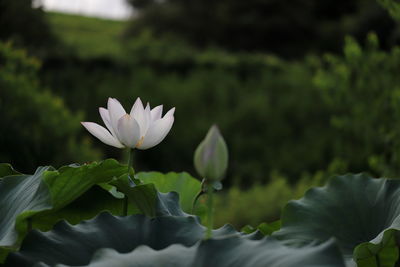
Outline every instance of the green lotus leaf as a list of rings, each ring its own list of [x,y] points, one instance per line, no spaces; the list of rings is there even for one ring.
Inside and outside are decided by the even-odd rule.
[[[306,247],[298,249],[284,246],[275,240],[270,238],[256,241],[235,236],[219,239],[211,239],[202,241],[191,247],[186,247],[179,244],[172,245],[162,250],[155,250],[147,246],[140,246],[130,253],[122,254],[110,249],[103,249],[98,251],[88,266],[94,267],[121,266],[140,267],[138,266],[155,267],[161,266],[166,267],[198,267],[207,266],[230,267],[252,267],[257,266],[280,267],[318,266],[319,267],[344,267],[343,259],[341,257],[340,252],[332,240],[315,247]]]
[[[178,193],[180,198],[180,205],[185,212],[189,212],[192,210],[192,206],[193,200],[196,195],[201,189],[201,185],[200,181],[194,178],[185,172],[180,173],[170,172],[166,174],[161,173],[157,172],[141,172],[136,175],[136,177],[145,183],[153,183],[158,191],[165,193],[169,192],[174,191]]]
[[[17,248],[21,240],[24,236],[33,226],[42,224],[43,228],[49,228],[49,224],[52,220],[42,221],[43,217],[67,207],[71,203],[80,197],[95,184],[110,181],[113,177],[117,177],[126,172],[126,166],[120,164],[114,160],[106,160],[99,163],[93,163],[80,166],[68,166],[60,168],[58,171],[51,167],[39,167],[33,175],[11,175],[1,178],[0,183],[0,262],[2,262],[9,251]],[[56,221],[57,217],[52,218]],[[90,201],[98,201],[93,199]],[[65,218],[63,213],[61,216]]]
[[[95,185],[88,190],[78,198],[66,206],[58,210],[54,210],[44,211],[38,214],[34,215],[32,222],[32,228],[41,230],[42,231],[50,231],[56,223],[64,219],[73,224],[77,224],[84,220],[93,218],[103,211],[107,211],[115,215],[124,215],[124,204],[122,199],[118,199],[114,197],[105,190],[99,186]],[[128,209],[128,214],[137,214],[141,213],[138,207],[129,204]]]
[[[396,244],[395,234],[400,230],[400,180],[384,179],[376,179],[364,174],[352,175],[352,174],[333,177],[325,187],[310,189],[302,199],[289,202],[284,209],[282,217],[282,228],[272,235],[278,239],[283,240],[286,244],[300,246],[318,241],[323,242],[334,237],[346,259],[348,266],[363,266],[370,267],[378,266],[383,267],[395,266],[399,253]]]
[[[36,213],[45,210],[51,209],[51,197],[47,187],[41,180],[45,171],[49,169],[48,167],[39,167],[34,175],[19,175],[7,176],[0,180],[0,214],[2,215],[0,218],[0,248],[12,248],[18,240],[18,234],[23,232],[24,227],[26,232],[27,224],[26,219],[30,217]],[[15,224],[19,223],[19,227]],[[19,233],[17,229],[21,229]]]
[[[128,200],[130,204],[139,208],[141,214],[144,214],[150,217],[153,217],[163,215],[173,215],[182,216],[186,214],[181,210],[179,204],[179,198],[176,192],[171,192],[166,194],[158,192],[154,184],[153,183],[136,185],[131,183],[127,175],[124,175],[116,179],[109,183],[116,187],[117,190],[127,196]]]
[[[154,217],[156,213],[156,209],[157,191],[153,184],[144,184],[136,185],[132,183],[128,175],[124,175],[110,182],[111,185],[115,186],[118,191],[123,193],[128,198],[128,202],[134,205],[138,206],[142,213],[151,217]]]
[[[7,259],[5,266],[31,266],[36,263],[41,262],[52,266],[59,263],[69,265],[85,265],[89,263],[94,253],[101,248],[112,248],[121,253],[128,253],[140,245],[146,245],[157,250],[163,249],[172,244],[178,243],[187,246],[191,246],[204,237],[205,229],[194,216],[164,216],[153,218],[142,215],[133,215],[125,217],[117,217],[105,212],[106,213],[102,213],[92,220],[84,221],[79,224],[74,226],[64,221],[56,224],[53,230],[48,232],[42,232],[35,230],[31,231],[24,240],[19,252],[12,252]],[[228,225],[213,231],[215,237],[228,235],[238,234],[231,226]],[[166,194],[162,197],[171,197],[175,198],[176,194]],[[173,198],[170,202],[177,204]]]
[[[93,185],[110,181],[113,177],[119,177],[126,172],[126,166],[119,163],[115,160],[110,159],[97,163],[93,163],[80,166],[66,166],[61,168],[57,171],[50,172],[46,172],[43,178],[44,181],[51,191],[52,201],[53,206],[57,208],[63,206],[79,196]]]
[[[136,206],[140,209],[142,214],[152,217],[163,215],[170,215],[183,216],[185,213],[180,209],[182,204],[186,211],[190,211],[195,196],[201,188],[200,182],[186,173],[176,173],[172,172],[165,174],[157,172],[145,172],[143,173],[138,173],[135,177],[143,184],[133,183],[132,182],[128,175],[123,175],[117,179],[115,179],[108,184],[116,188],[117,192],[120,192],[127,196],[131,204]],[[157,207],[160,205],[165,205],[173,198],[167,197],[166,199],[162,199],[163,193],[172,192],[170,191],[179,193],[179,199],[178,197],[171,202],[178,201],[180,202],[164,207]]]
[[[20,251],[11,253],[7,259],[5,266],[41,266],[66,266],[178,266],[268,266],[272,267],[283,266],[287,267],[310,266],[344,267],[343,259],[339,250],[332,240],[318,246],[308,246],[301,248],[293,248],[284,246],[272,238],[265,238],[261,240],[254,240],[254,235],[242,235],[234,230],[230,225],[213,231],[213,238],[206,241],[202,240],[206,229],[192,216],[164,216],[153,218],[141,215],[133,215],[125,217],[112,216],[108,213],[103,213],[94,219],[73,226],[65,222],[59,222],[51,232],[42,232],[34,230],[26,237]]]

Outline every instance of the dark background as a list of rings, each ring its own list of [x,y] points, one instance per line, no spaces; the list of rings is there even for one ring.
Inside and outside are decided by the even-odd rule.
[[[238,198],[234,190],[249,189],[249,203],[267,192],[286,192],[270,198],[279,206],[282,201],[336,173],[367,171],[377,176],[399,177],[400,155],[400,75],[399,24],[382,5],[391,6],[392,15],[396,16],[396,2],[383,0],[379,3],[374,0],[345,1],[295,0],[286,1],[270,0],[217,0],[130,0],[138,15],[123,24],[123,30],[111,41],[119,45],[116,53],[86,54],[64,41],[65,32],[49,16],[63,18],[61,14],[47,14],[40,8],[33,8],[30,0],[0,0],[0,162],[9,162],[18,170],[30,173],[39,165],[53,165],[57,167],[75,162],[81,163],[111,157],[126,161],[126,152],[102,144],[82,128],[79,121],[101,122],[97,107],[105,106],[108,97],[117,97],[128,110],[138,95],[153,106],[164,104],[165,109],[176,107],[175,124],[166,139],[155,148],[135,153],[135,165],[137,170],[188,171],[195,176],[192,159],[195,148],[213,123],[218,124],[227,142],[230,152],[230,164],[225,185],[231,188],[226,197]],[[77,29],[82,29],[78,38],[84,40],[87,21],[76,16],[70,19]],[[88,52],[109,45],[105,39],[86,46]],[[107,28],[99,26],[97,35],[105,36]],[[277,185],[277,180],[284,181],[285,185]]]

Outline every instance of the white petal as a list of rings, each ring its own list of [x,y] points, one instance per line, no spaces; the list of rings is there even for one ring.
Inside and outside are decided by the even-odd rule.
[[[175,111],[175,107],[174,107],[168,111],[164,116],[163,118],[170,117],[168,116],[173,116]]]
[[[149,128],[151,123],[152,123],[151,116],[151,110],[149,105],[147,105],[144,111],[144,120],[143,129],[141,125],[141,136],[145,136],[146,133]]]
[[[174,117],[173,116],[169,116],[158,120],[153,123],[148,130],[144,138],[144,139],[143,143],[138,146],[137,147],[137,148],[142,150],[150,148],[160,143],[166,136],[170,130],[172,126],[174,121]]]
[[[137,143],[140,139],[140,127],[136,120],[128,114],[127,114],[120,118],[120,119],[118,123],[118,129],[120,140],[126,146],[131,148],[135,148]]]
[[[99,112],[103,121],[107,128],[116,139],[117,137],[117,136],[111,124],[111,122],[109,112],[107,109],[100,107],[99,110]]]
[[[142,102],[140,98],[138,97],[135,102],[131,109],[130,114],[133,118],[136,113],[140,113],[144,111],[143,103]]]
[[[156,107],[151,110],[151,117],[152,121],[157,121],[155,120],[161,119],[163,107],[163,105],[160,105]]]
[[[103,127],[95,123],[91,122],[81,122],[81,123],[92,135],[96,137],[101,141],[106,144],[112,146],[119,148],[124,148],[124,145],[123,145],[115,138],[111,135],[109,131]]]
[[[140,127],[142,137],[146,133],[149,126],[150,121],[150,107],[146,105],[146,110],[145,110],[141,101],[138,97],[131,110],[130,115],[136,120]]]
[[[119,139],[118,126],[118,122],[120,118],[126,114],[126,112],[122,106],[119,101],[113,98],[109,98],[108,101],[108,108],[110,119],[111,125],[114,130],[114,134],[115,133],[117,138]]]

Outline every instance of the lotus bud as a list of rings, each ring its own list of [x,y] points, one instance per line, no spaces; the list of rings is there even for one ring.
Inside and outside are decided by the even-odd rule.
[[[194,164],[197,171],[201,176],[207,180],[214,181],[220,181],[224,176],[227,169],[228,163],[228,151],[227,146],[217,126],[213,125],[208,132],[205,138],[196,149],[194,157]]]

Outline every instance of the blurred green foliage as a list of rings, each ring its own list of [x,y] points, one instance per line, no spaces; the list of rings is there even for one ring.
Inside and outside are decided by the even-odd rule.
[[[81,114],[72,114],[64,104],[62,99],[53,95],[50,91],[40,88],[38,77],[39,61],[26,55],[25,51],[13,49],[11,43],[0,43],[0,140],[0,161],[10,163],[18,170],[24,172],[30,172],[40,165],[53,164],[57,166],[68,163],[88,161],[100,158],[101,154],[90,147],[88,142],[83,141],[79,135]]]
[[[239,227],[248,222],[253,225],[276,219],[283,204],[288,200],[299,195],[312,185],[318,184],[321,178],[335,173],[367,171],[377,175],[400,176],[400,128],[399,124],[400,108],[400,48],[390,45],[396,42],[397,26],[374,2],[355,1],[335,6],[336,2],[332,1],[325,5],[311,2],[312,10],[298,8],[306,2],[300,1],[292,6],[266,0],[267,6],[285,10],[270,17],[263,24],[258,21],[264,19],[257,15],[247,24],[243,16],[225,26],[239,29],[224,36],[218,33],[226,29],[210,20],[196,21],[201,24],[180,23],[182,27],[203,27],[203,23],[211,23],[213,32],[200,33],[193,28],[193,38],[209,37],[203,45],[183,35],[158,29],[146,22],[147,10],[134,22],[141,30],[134,32],[135,39],[127,39],[120,45],[116,40],[124,24],[52,13],[47,17],[57,38],[67,45],[56,49],[43,49],[50,41],[38,46],[44,64],[38,73],[40,63],[6,43],[0,45],[0,146],[0,161],[10,162],[18,169],[32,171],[40,164],[56,165],[98,159],[102,154],[89,148],[94,145],[107,157],[121,158],[121,151],[104,145],[82,129],[78,121],[85,120],[102,123],[97,108],[105,105],[108,97],[117,97],[128,110],[138,95],[153,106],[163,104],[166,109],[176,106],[176,121],[168,137],[154,149],[135,152],[136,170],[181,171],[194,172],[192,161],[194,150],[212,123],[219,125],[229,147],[230,159],[227,178],[224,182],[228,189],[218,197],[217,209],[221,211],[218,224],[228,221]],[[2,39],[13,39],[18,46],[25,46],[32,53],[29,36],[14,30],[15,34],[3,35]],[[276,52],[285,57],[297,56],[298,60],[286,60],[272,54],[243,52],[251,49]],[[264,26],[253,30],[265,32],[252,38],[242,34],[255,25]],[[298,25],[292,21],[283,19],[294,10],[307,13],[296,14],[295,21],[306,19]],[[316,26],[311,34],[290,35],[294,31],[311,26]],[[237,14],[237,10],[246,10],[236,3],[227,17]],[[147,1],[141,0],[134,3],[149,11]],[[307,15],[321,9],[326,10],[315,17]],[[379,35],[369,34],[365,42],[365,34],[373,28]],[[253,42],[258,47],[247,47],[242,42]],[[355,36],[346,38],[342,47],[345,32]],[[238,42],[226,43],[228,37]],[[380,0],[385,5],[394,1]],[[324,51],[339,52],[321,55]],[[322,14],[332,14],[321,19]]]
[[[60,44],[54,34],[50,26],[47,22],[43,9],[39,7],[33,8],[33,0],[0,0],[0,41],[12,41],[16,46],[23,47],[36,56],[43,57],[48,53],[57,51],[57,48]]]
[[[400,20],[400,2],[397,0],[377,0],[384,8],[388,10],[391,16],[397,20]]]
[[[111,96],[121,99],[127,109],[138,95],[153,105],[164,104],[167,109],[176,105],[176,121],[171,132],[164,142],[155,149],[136,152],[136,163],[142,170],[179,171],[187,170],[194,173],[191,160],[195,149],[202,136],[212,123],[218,123],[226,139],[231,154],[227,183],[246,185],[268,182],[270,173],[277,171],[294,183],[304,172],[311,173],[328,168],[332,163],[339,162],[346,167],[344,171],[369,171],[375,174],[390,174],[398,177],[397,141],[400,131],[396,124],[398,120],[398,108],[399,60],[398,47],[386,52],[379,49],[376,35],[370,33],[364,49],[352,38],[347,38],[343,55],[308,56],[301,61],[287,61],[267,54],[231,53],[215,48],[200,50],[172,37],[157,38],[150,32],[144,32],[141,36],[125,45],[125,58],[121,60],[82,59],[71,61],[61,58],[54,58],[45,62],[42,77],[45,83],[64,99],[71,110],[84,110],[88,120],[100,122],[98,107],[105,106],[107,97]],[[109,156],[118,157],[120,152],[98,143]]]
[[[353,38],[347,38],[343,56],[326,55],[321,61],[323,63],[314,76],[314,83],[319,88],[326,107],[330,110],[330,123],[335,132],[335,138],[331,138],[331,150],[333,155],[347,163],[351,170],[369,170],[376,174],[400,177],[400,128],[399,124],[400,118],[400,47],[394,47],[389,53],[379,50],[378,40],[375,34],[368,34],[366,47],[362,48]]]
[[[324,154],[329,146],[329,118],[319,92],[312,83],[314,69],[313,62],[287,62],[272,56],[257,54],[231,54],[215,48],[201,51],[172,39],[156,39],[149,34],[145,34],[126,46],[127,51],[124,62],[110,62],[88,59],[71,62],[58,58],[45,62],[42,74],[44,82],[64,99],[71,110],[83,109],[89,121],[99,121],[98,106],[105,106],[107,97],[111,96],[121,100],[127,109],[138,95],[153,105],[164,104],[166,108],[176,106],[176,121],[171,132],[164,142],[155,149],[137,152],[137,165],[146,170],[156,169],[161,171],[176,170],[190,170],[193,174],[192,159],[194,150],[211,124],[217,123],[226,139],[231,154],[228,177],[249,184],[255,182],[266,182],[269,172],[273,170],[282,171],[289,176],[298,174],[305,170],[318,168],[325,163],[329,165],[329,158],[324,158]],[[111,153],[115,150],[99,144]]]
[[[327,169],[318,171],[312,174],[308,173],[303,173],[299,180],[294,183],[289,183],[288,178],[277,172],[271,172],[269,183],[259,184],[255,184],[245,190],[237,186],[233,186],[229,188],[217,193],[215,210],[217,210],[215,216],[216,226],[223,226],[227,221],[239,229],[246,225],[257,226],[261,223],[266,222],[272,222],[278,220],[281,216],[281,211],[289,200],[301,198],[309,188],[319,186],[323,186],[332,175],[339,173],[345,173],[346,166],[337,160],[331,163]],[[206,200],[201,199],[202,203]]]
[[[376,31],[385,49],[399,41],[399,35],[398,26],[375,0],[324,0],[295,0],[291,1],[267,0],[262,1],[256,0],[222,0],[218,1],[206,0],[167,0],[163,1],[149,0],[128,0],[138,13],[133,19],[127,31],[126,36],[136,38],[145,29],[150,29],[155,32],[157,36],[172,35],[187,41],[192,45],[203,48],[211,44],[233,51],[261,51],[273,53],[285,58],[302,57],[307,53],[340,52],[344,37],[348,35],[355,36],[359,41],[363,40],[368,31]],[[379,0],[384,3],[390,0]]]
[[[84,17],[83,16],[58,13],[46,13],[46,18],[49,22],[53,30],[62,43],[71,50],[70,52],[72,55],[84,58],[87,57],[122,57],[121,40],[122,34],[126,26],[126,22]]]

